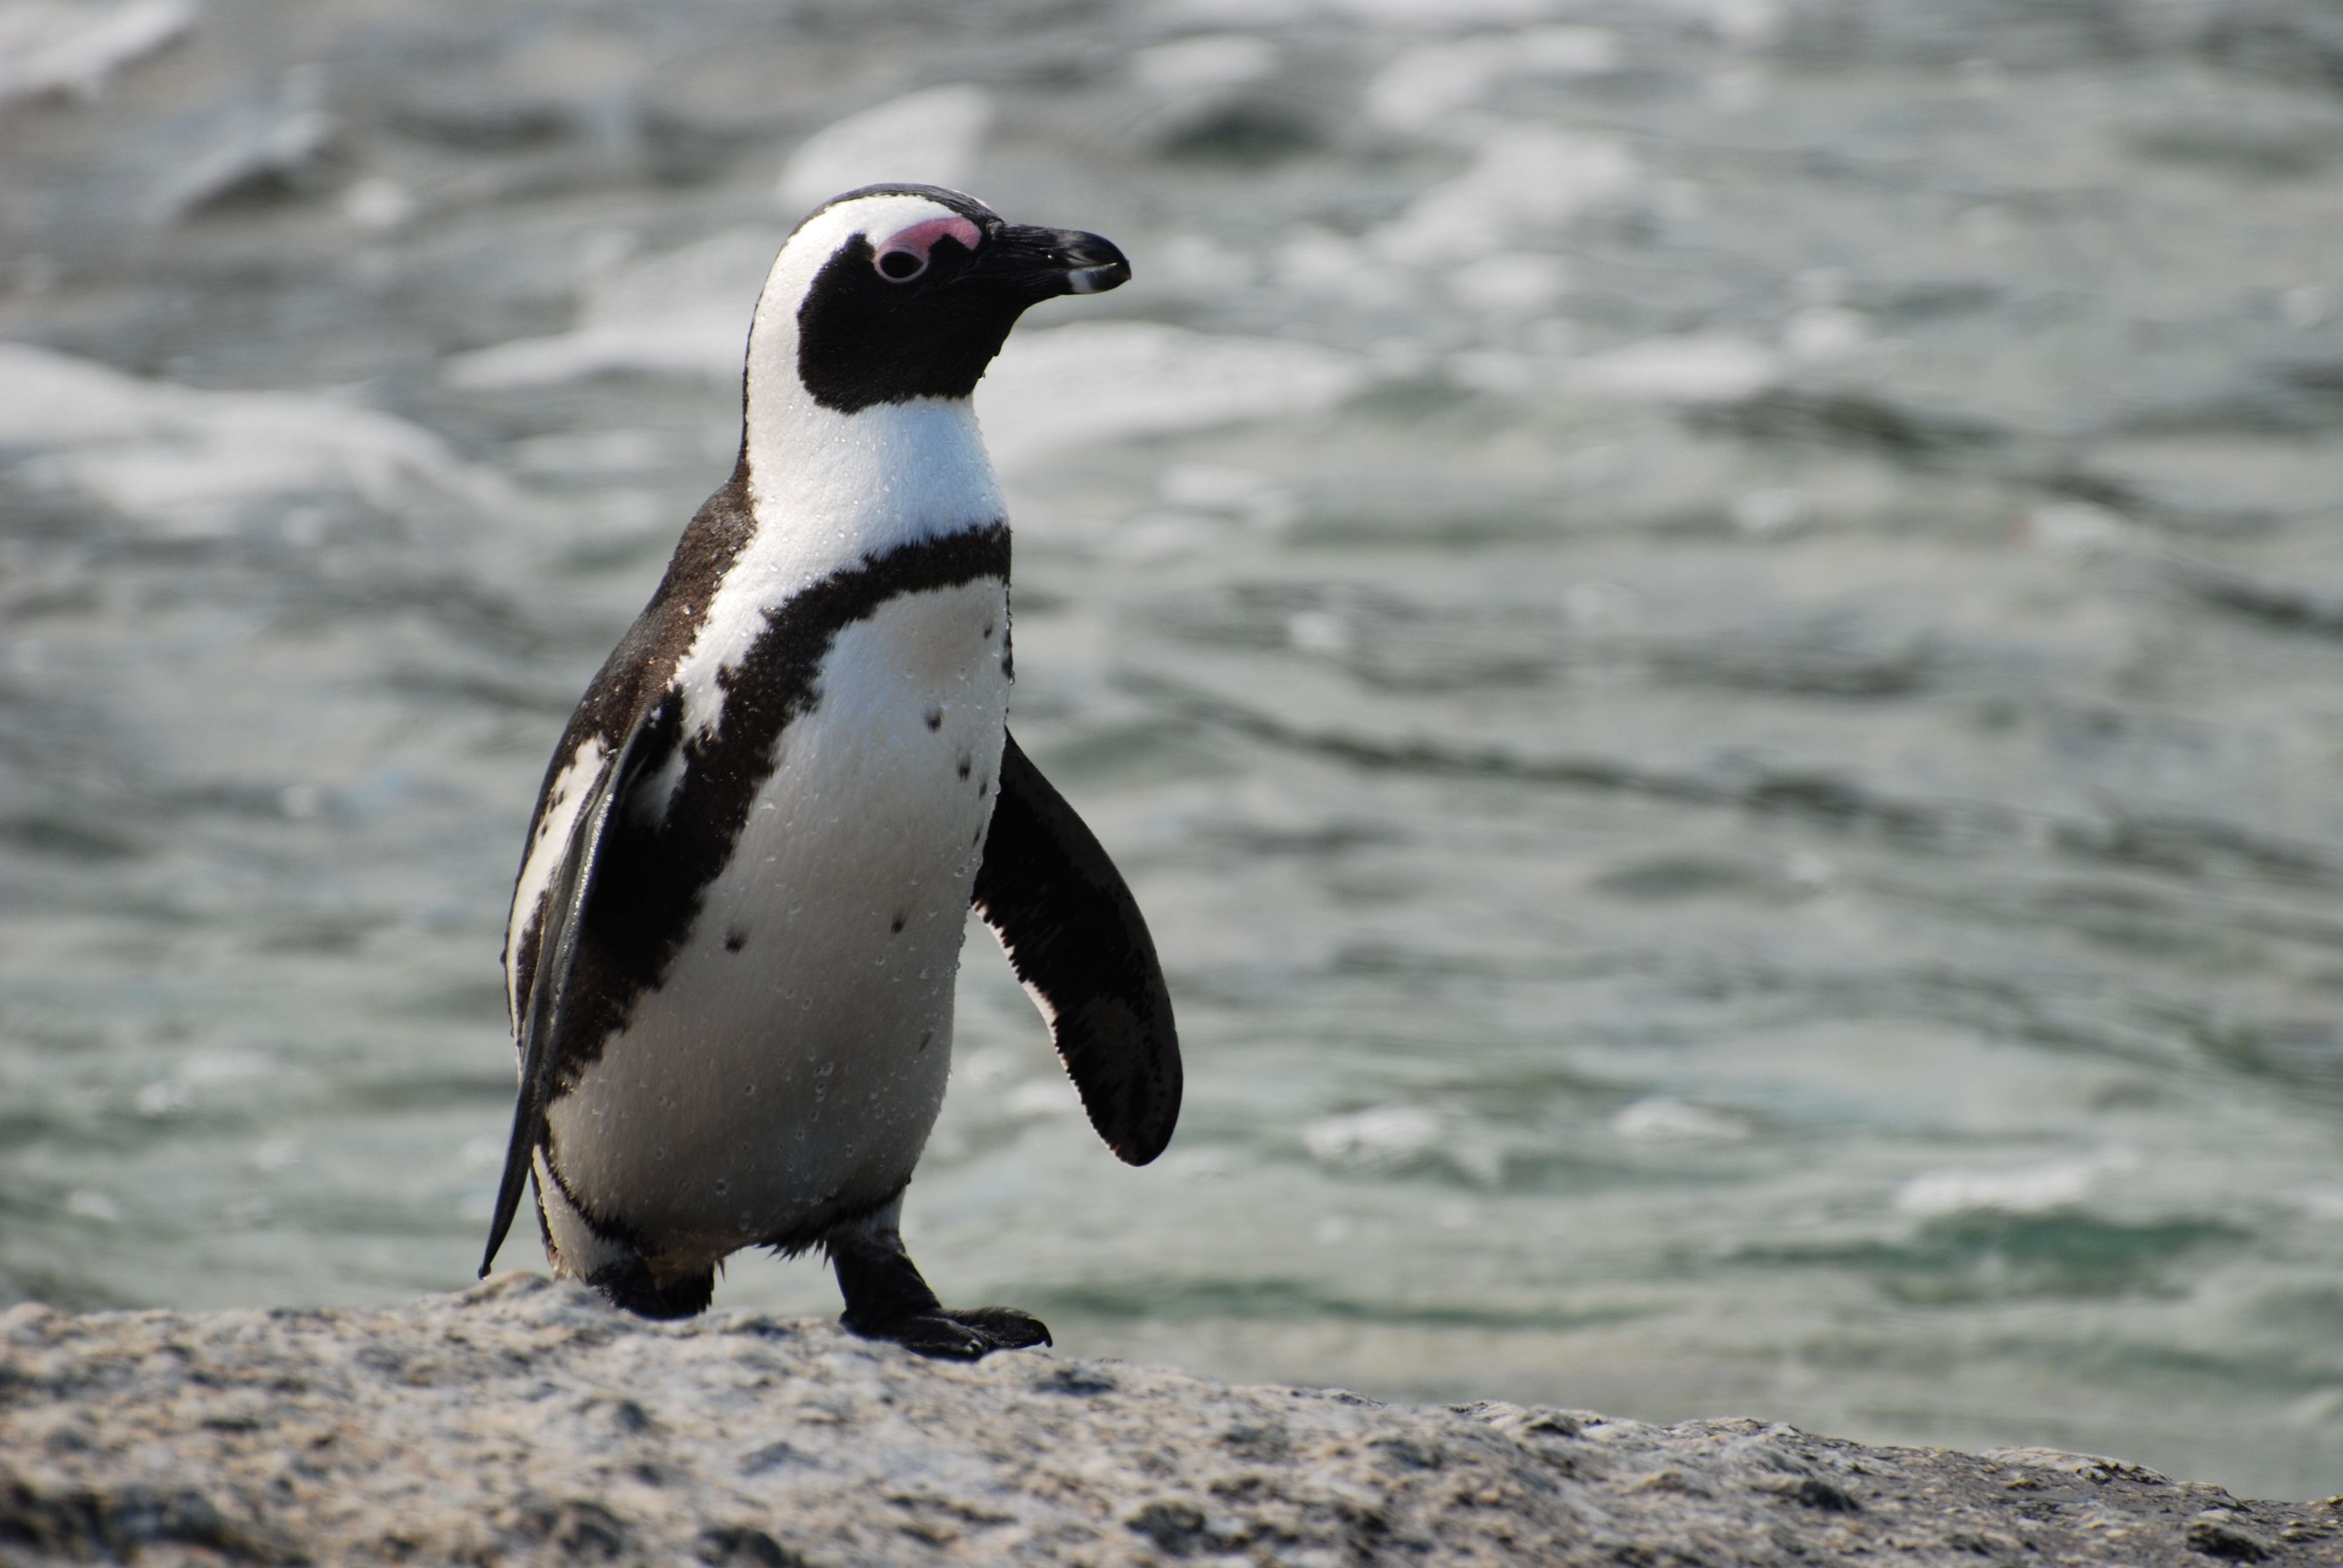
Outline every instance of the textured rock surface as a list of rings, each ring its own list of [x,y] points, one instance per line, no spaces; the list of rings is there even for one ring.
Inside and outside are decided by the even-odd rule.
[[[1989,1456],[1862,1446],[1744,1420],[1667,1426],[1494,1403],[1433,1411],[1383,1406],[1341,1392],[1223,1387],[1174,1372],[1010,1352],[971,1368],[931,1362],[815,1324],[735,1313],[673,1326],[626,1319],[576,1288],[515,1274],[401,1311],[65,1314],[30,1305],[0,1316],[0,1560],[290,1563],[602,1562],[859,1564],[996,1562],[1124,1563],[1222,1557],[1260,1563],[1770,1563],[1850,1557],[1930,1563],[2343,1562],[2343,1515],[2322,1505],[2249,1503],[2119,1462],[2033,1450]]]

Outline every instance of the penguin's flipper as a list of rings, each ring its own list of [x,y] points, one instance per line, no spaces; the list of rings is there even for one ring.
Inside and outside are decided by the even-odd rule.
[[[552,1096],[552,1048],[575,967],[587,904],[591,897],[613,809],[632,781],[639,739],[647,728],[639,723],[598,779],[577,817],[563,859],[547,892],[534,969],[519,1030],[520,1083],[508,1154],[479,1277],[486,1278],[516,1215],[529,1176],[535,1149],[543,1141],[547,1107]]]
[[[1153,944],[1134,898],[1096,837],[1010,737],[1004,742],[998,797],[971,900],[1000,941],[1014,970],[1051,1025],[1055,1044],[1097,1132],[1120,1159],[1133,1165],[1147,1164],[1167,1146],[1177,1120],[1184,1081],[1172,1006]]]

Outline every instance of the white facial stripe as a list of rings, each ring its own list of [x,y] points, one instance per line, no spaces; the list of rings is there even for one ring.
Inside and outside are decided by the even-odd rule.
[[[923,230],[938,236],[977,226],[961,215],[924,196],[882,196],[840,204],[810,218],[784,247],[770,271],[752,327],[749,357],[748,449],[754,534],[720,588],[693,645],[679,663],[674,679],[684,694],[686,736],[713,731],[719,725],[725,696],[717,675],[739,660],[767,627],[766,613],[830,574],[904,544],[991,524],[1006,516],[1005,505],[968,400],[926,398],[870,407],[850,417],[817,405],[798,372],[798,311],[821,266],[857,236],[889,238]],[[665,804],[655,780],[648,800]]]
[[[788,447],[787,466],[772,483],[758,482],[755,437],[751,437],[753,538],[725,578],[691,648],[679,662],[674,678],[685,699],[685,735],[712,734],[720,723],[725,696],[718,673],[738,663],[768,627],[767,614],[830,574],[914,541],[990,525],[1007,516],[1005,503],[984,450],[973,412],[966,401],[929,398],[878,407],[850,417],[818,408],[807,398]],[[649,783],[643,799],[662,811],[680,771]]]
[[[785,245],[770,270],[752,325],[752,344],[760,341],[779,350],[786,336],[786,357],[774,360],[789,367],[789,381],[795,383],[796,316],[815,276],[838,251],[858,236],[874,243],[925,224],[968,221],[951,209],[921,196],[880,196],[839,204],[809,218]],[[760,392],[756,385],[757,356],[752,353],[750,368],[752,409]]]

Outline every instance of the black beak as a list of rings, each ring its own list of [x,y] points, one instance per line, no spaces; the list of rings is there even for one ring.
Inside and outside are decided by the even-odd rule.
[[[975,266],[967,276],[1005,285],[1032,302],[1061,295],[1099,293],[1130,281],[1130,264],[1115,245],[1094,234],[1028,226],[1007,226],[991,234]]]

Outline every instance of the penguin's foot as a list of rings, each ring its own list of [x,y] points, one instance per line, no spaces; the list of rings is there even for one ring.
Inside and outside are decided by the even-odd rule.
[[[874,1322],[860,1321],[851,1312],[840,1320],[844,1326],[860,1337],[892,1342],[920,1353],[940,1359],[975,1361],[997,1350],[1022,1349],[1052,1344],[1051,1334],[1041,1321],[1015,1309],[998,1306],[962,1310],[945,1309],[938,1306],[918,1314]]]
[[[823,1240],[846,1301],[841,1324],[858,1336],[899,1343],[920,1353],[939,1358],[974,1361],[996,1350],[1030,1348],[1052,1343],[1048,1329],[1039,1320],[1014,1309],[996,1306],[956,1311],[943,1308],[902,1247],[898,1228],[900,1197],[871,1216],[832,1231]]]
[[[656,1279],[647,1262],[639,1256],[630,1256],[597,1269],[585,1282],[618,1308],[651,1319],[675,1319],[692,1316],[706,1309],[712,1298],[714,1269],[676,1278],[662,1285]]]

